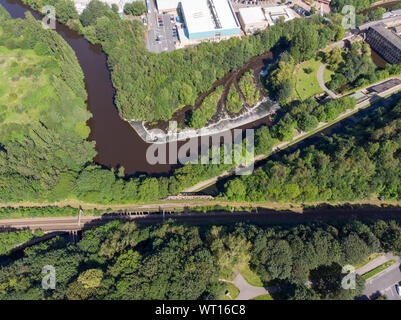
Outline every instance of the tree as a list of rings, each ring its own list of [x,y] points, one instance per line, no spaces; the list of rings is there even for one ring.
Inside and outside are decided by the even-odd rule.
[[[318,126],[319,122],[317,118],[313,115],[307,114],[302,114],[301,118],[297,121],[298,127],[301,130],[306,132],[316,128]]]
[[[117,15],[119,12],[119,8],[114,2],[111,6],[112,11],[116,13]]]
[[[350,234],[342,242],[343,259],[342,257],[343,263],[356,264],[360,263],[369,253],[369,250],[365,242],[358,237],[358,236],[354,234]]]
[[[263,281],[267,282],[274,279],[285,279],[289,277],[291,272],[292,266],[292,257],[291,250],[289,246],[287,241],[283,240],[277,240],[274,239],[267,241],[266,246],[259,253],[259,258],[256,259],[260,261],[257,265],[257,269],[256,269],[261,276]]]
[[[78,282],[86,289],[96,288],[99,287],[101,282],[103,278],[103,274],[102,270],[98,269],[89,269],[80,274],[78,278]]]
[[[107,5],[102,2],[98,0],[91,0],[80,16],[80,20],[83,26],[86,27],[95,24],[97,19],[103,16],[104,16],[104,14],[109,8]]]
[[[74,20],[79,18],[79,16],[75,8],[73,1],[69,0],[63,0],[59,1],[56,1],[55,5],[56,13],[57,20],[64,24],[65,24],[70,20]]]
[[[226,195],[229,199],[241,201],[245,200],[246,196],[246,188],[244,184],[241,180],[237,179],[230,181],[225,186],[226,190]]]
[[[273,146],[277,143],[277,139],[273,138],[267,126],[264,126],[255,132],[255,143],[256,147],[255,150],[256,154],[267,154],[271,153]]]
[[[138,1],[134,1],[131,3],[129,3],[125,4],[124,9],[124,13],[127,14],[131,14],[135,16],[139,16],[146,12],[147,10],[145,5],[142,0]]]

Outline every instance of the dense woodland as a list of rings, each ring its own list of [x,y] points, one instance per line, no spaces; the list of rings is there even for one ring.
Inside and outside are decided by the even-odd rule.
[[[4,10],[0,7],[0,49],[2,54],[0,58],[0,71],[5,77],[0,80],[0,102],[1,106],[0,129],[0,198],[4,201],[42,201],[46,199],[60,199],[68,197],[73,184],[81,169],[95,157],[94,143],[86,140],[90,131],[85,122],[91,117],[85,105],[86,95],[83,79],[83,74],[73,51],[59,35],[52,31],[46,30],[29,13],[24,20],[9,19]]]
[[[281,157],[280,160],[268,161],[263,167],[256,170],[252,176],[237,178],[227,183],[225,194],[229,199],[253,201],[278,201],[297,202],[304,201],[308,202],[319,201],[351,201],[379,197],[398,200],[401,198],[400,142],[401,130],[401,102],[392,107],[380,108],[359,123],[346,129],[343,133],[323,138],[319,143]]]
[[[146,227],[139,227],[134,224],[115,221],[85,232],[82,239],[77,244],[67,243],[59,237],[24,249],[24,256],[16,259],[2,258],[0,277],[0,299],[221,299],[227,286],[217,279],[231,279],[233,271],[249,266],[265,286],[283,285],[284,290],[273,296],[278,299],[351,299],[362,294],[365,280],[358,276],[356,290],[341,289],[342,266],[346,264],[358,265],[374,252],[392,252],[399,255],[401,248],[401,227],[397,221],[380,221],[364,222],[356,221],[335,225],[315,223],[293,227],[261,227],[245,224],[228,227],[217,226],[197,227],[168,223]],[[53,265],[56,270],[56,290],[44,290],[40,287],[43,276],[41,272],[43,265]],[[312,289],[306,286],[307,280],[314,280]]]
[[[32,238],[40,236],[44,234],[43,231],[39,230],[33,232],[27,229],[26,230],[14,231],[10,231],[0,232],[0,256],[8,254],[17,246],[25,243],[32,239]]]

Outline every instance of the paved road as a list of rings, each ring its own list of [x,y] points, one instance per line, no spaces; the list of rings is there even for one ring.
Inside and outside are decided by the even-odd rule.
[[[399,259],[399,257],[395,256],[389,252],[378,257],[372,261],[368,263],[364,266],[356,270],[357,274],[362,275],[372,270],[388,261],[393,260],[398,261]]]
[[[269,294],[268,290],[262,287],[256,287],[249,284],[239,272],[233,282],[236,287],[240,290],[240,293],[236,299],[237,300],[249,300],[258,296],[262,295]]]
[[[398,257],[397,263],[375,276],[367,280],[365,287],[364,295],[370,299],[374,299],[380,295],[386,294],[389,300],[401,300],[401,296],[398,295],[395,288],[395,284],[399,284],[401,281],[401,263]]]
[[[333,99],[335,99],[339,97],[339,96],[332,91],[326,87],[324,79],[324,71],[326,67],[326,63],[322,63],[317,73],[317,79],[319,84],[324,91]]]

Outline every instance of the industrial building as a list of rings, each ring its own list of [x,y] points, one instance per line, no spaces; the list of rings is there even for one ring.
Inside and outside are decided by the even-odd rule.
[[[270,7],[264,7],[264,9],[265,15],[268,21],[269,25],[274,25],[279,18],[283,17],[285,22],[289,21],[295,18],[295,17],[291,9],[285,6],[272,6]]]
[[[158,8],[159,13],[166,12],[175,12],[177,9],[181,0],[156,0],[157,10]]]
[[[188,39],[197,41],[209,39],[212,40],[217,40],[226,39],[235,36],[239,36],[240,32],[240,25],[233,8],[229,0],[180,0],[180,8],[185,26],[185,34]]]
[[[397,64],[401,63],[401,37],[394,32],[388,28],[383,24],[377,24],[379,25],[374,25],[369,28],[366,34],[366,41],[371,47],[374,50],[378,53],[387,61],[392,64]]]
[[[123,13],[124,8],[125,4],[134,2],[136,0],[99,0],[102,2],[110,6],[110,8],[112,4],[116,4],[118,7],[119,11],[117,12],[122,13]],[[73,0],[75,7],[78,13],[81,14],[83,11],[91,1],[92,0]],[[143,0],[139,0],[141,1]]]
[[[243,29],[246,34],[252,34],[257,31],[266,29],[270,25],[261,6],[255,6],[257,7],[240,8],[239,11],[240,22]]]

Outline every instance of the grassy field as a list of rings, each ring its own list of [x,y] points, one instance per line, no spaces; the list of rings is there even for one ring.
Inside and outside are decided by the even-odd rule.
[[[0,117],[3,123],[27,123],[37,118],[39,113],[49,106],[48,96],[52,94],[52,90],[48,76],[42,72],[41,64],[46,62],[46,58],[38,56],[32,51],[25,50],[23,55],[21,50],[9,50],[4,47],[0,47],[0,97],[1,113]]]
[[[366,280],[383,271],[388,268],[395,263],[395,260],[391,260],[381,265],[367,273],[362,276],[365,280]]]
[[[227,292],[228,290],[228,296],[225,291],[223,295],[217,300],[235,300],[238,296],[240,292],[238,288],[233,284],[232,283],[226,282]]]
[[[89,116],[83,100],[73,95],[71,89],[61,82],[59,76],[61,72],[60,66],[51,57],[38,55],[34,50],[22,49],[9,49],[0,45],[0,141],[20,139],[26,134],[21,128],[16,129],[16,125],[25,125],[37,122],[37,120],[45,121],[49,124],[59,120],[63,116],[63,125],[69,130],[73,130],[83,138],[87,138],[90,129],[86,125],[86,120]],[[70,107],[71,105],[83,107],[81,108]],[[80,118],[85,121],[78,122]]]
[[[317,72],[321,64],[321,60],[311,59],[311,60],[304,62],[298,69],[295,74],[295,97],[293,98],[297,98],[302,101],[317,94],[322,93],[323,91],[320,86],[317,79]]]
[[[241,274],[250,285],[258,287],[263,287],[263,284],[258,275],[251,270],[248,265],[243,267],[238,271],[241,273]]]

